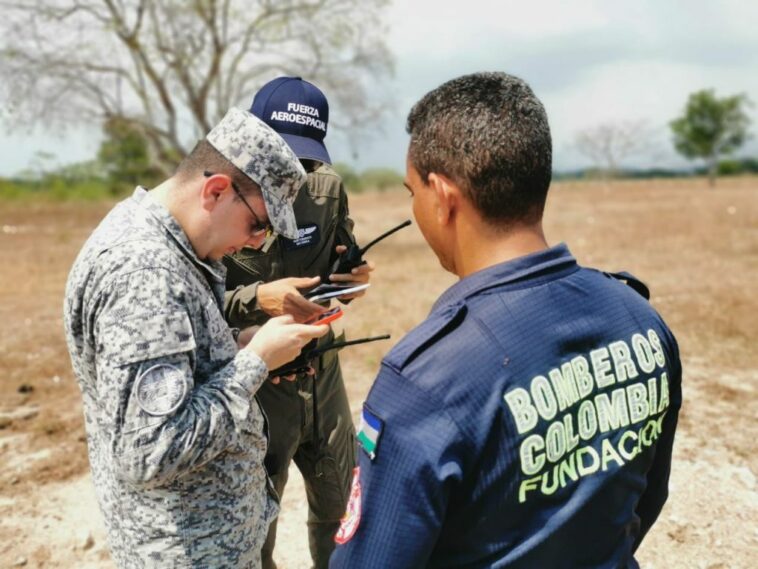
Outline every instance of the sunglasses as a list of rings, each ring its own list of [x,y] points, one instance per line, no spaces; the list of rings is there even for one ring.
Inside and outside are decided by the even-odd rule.
[[[270,223],[264,223],[256,213],[244,197],[238,185],[230,178],[230,182],[233,190],[237,196],[244,204],[253,216],[255,223],[250,225],[250,237],[258,237],[264,234],[268,235],[274,231]],[[202,172],[205,178],[215,175],[215,172],[206,171]]]

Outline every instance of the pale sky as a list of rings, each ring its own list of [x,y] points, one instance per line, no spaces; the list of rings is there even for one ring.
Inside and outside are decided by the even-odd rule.
[[[575,151],[572,143],[577,131],[605,122],[645,120],[655,134],[650,150],[633,161],[639,166],[680,166],[687,164],[672,151],[667,123],[681,112],[690,92],[711,87],[721,96],[745,92],[758,106],[758,3],[738,0],[675,2],[671,0],[560,0],[502,1],[396,0],[386,14],[389,33],[387,41],[396,58],[396,75],[389,86],[394,95],[394,111],[385,118],[374,138],[357,148],[357,160],[339,132],[331,132],[325,141],[334,160],[352,162],[356,167],[387,166],[402,172],[407,141],[403,126],[409,109],[427,91],[456,76],[477,71],[504,71],[524,78],[546,106],[553,134],[555,168],[565,170],[588,165],[588,161]],[[58,165],[94,157],[99,142],[97,131],[69,132],[64,140],[38,130],[33,135],[5,134],[0,142],[0,175],[11,174],[29,166],[37,151],[54,153]],[[750,108],[754,137],[741,154],[758,155],[758,107]]]

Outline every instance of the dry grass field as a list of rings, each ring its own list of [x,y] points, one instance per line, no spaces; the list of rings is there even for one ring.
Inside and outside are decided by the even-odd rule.
[[[546,231],[551,244],[566,240],[580,263],[610,270],[626,269],[645,280],[652,290],[652,302],[677,334],[684,363],[684,402],[676,445],[669,502],[640,551],[641,562],[645,568],[758,568],[757,425],[758,313],[758,178],[723,179],[713,191],[702,180],[619,182],[607,187],[599,183],[554,184],[546,213]],[[71,371],[62,332],[62,296],[66,275],[78,249],[111,204],[36,204],[0,203],[0,486],[0,567],[108,568],[110,562],[88,472],[79,392]],[[433,301],[455,279],[442,271],[414,226],[376,247],[369,256],[377,265],[369,295],[349,306],[340,324],[352,337],[389,332],[393,340],[344,350],[341,356],[352,405],[356,416],[384,352],[427,313]],[[351,197],[351,210],[362,242],[410,216],[410,202],[405,191]],[[308,567],[302,485],[294,475],[284,501],[277,555],[284,569]]]

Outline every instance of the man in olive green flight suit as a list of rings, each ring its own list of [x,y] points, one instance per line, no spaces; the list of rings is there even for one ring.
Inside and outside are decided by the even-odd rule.
[[[225,315],[230,326],[241,327],[262,323],[272,316],[289,313],[302,322],[325,309],[304,299],[297,290],[317,285],[318,280],[310,277],[328,275],[341,247],[354,243],[352,221],[349,217],[347,196],[341,178],[330,166],[330,158],[323,144],[328,118],[328,104],[321,90],[299,78],[281,77],[268,83],[256,95],[250,110],[281,135],[301,160],[308,173],[307,182],[301,189],[294,203],[299,235],[295,241],[278,236],[258,250],[247,248],[224,260],[228,270]],[[265,463],[280,497],[288,479],[288,467],[293,459],[304,478],[309,508],[308,523],[310,552],[316,569],[326,568],[334,545],[333,538],[346,507],[355,460],[354,429],[337,353],[326,352],[313,364],[315,375],[300,374],[294,382],[266,383],[258,393],[260,403],[267,415],[269,428],[269,447]],[[277,526],[273,521],[262,553],[263,569],[276,568],[272,558]],[[333,276],[334,281],[363,283],[368,281],[372,265],[363,265],[350,274]],[[320,345],[331,343],[335,337],[331,331],[320,340]]]

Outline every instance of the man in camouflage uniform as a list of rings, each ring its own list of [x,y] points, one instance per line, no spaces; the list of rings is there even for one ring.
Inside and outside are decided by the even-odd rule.
[[[330,166],[331,160],[323,143],[328,121],[328,103],[322,92],[312,84],[297,77],[281,77],[268,83],[256,95],[250,110],[279,133],[302,161],[308,172],[308,182],[300,191],[294,204],[299,236],[294,240],[281,236],[259,250],[245,249],[224,260],[228,270],[225,312],[228,322],[235,327],[256,324],[283,313],[289,313],[302,320],[323,309],[303,298],[297,290],[318,284],[313,275],[327,276],[341,248],[354,243],[352,221],[348,215],[347,196],[340,177]],[[308,523],[310,552],[316,569],[325,568],[334,545],[333,538],[346,507],[355,456],[354,429],[338,358],[336,352],[327,352],[315,364],[315,376],[300,374],[293,383],[265,384],[258,396],[269,420],[270,440],[266,464],[277,491],[281,496],[287,482],[289,466],[293,458],[304,478],[309,507]],[[334,282],[367,283],[372,266],[364,265],[347,274],[331,276]],[[276,536],[276,525],[274,521],[263,549],[263,568],[276,568],[272,557]],[[331,332],[320,340],[322,345],[335,340]]]
[[[248,330],[240,334],[239,347],[222,315],[225,270],[220,258],[246,245],[260,246],[271,224],[281,234],[295,236],[296,224],[291,204],[306,175],[292,152],[274,131],[247,112],[233,108],[180,165],[175,175],[149,193],[142,187],[112,210],[84,245],[69,275],[65,299],[65,329],[73,367],[82,391],[90,461],[98,500],[104,515],[112,554],[118,567],[260,567],[260,547],[279,508],[263,465],[266,450],[265,419],[254,396],[271,370],[294,358],[307,341],[326,332],[328,327],[296,324],[290,316],[274,319],[252,336]]]

